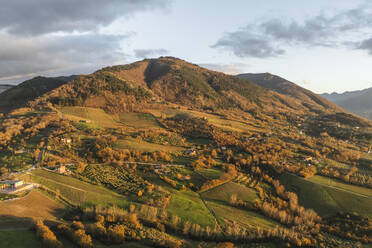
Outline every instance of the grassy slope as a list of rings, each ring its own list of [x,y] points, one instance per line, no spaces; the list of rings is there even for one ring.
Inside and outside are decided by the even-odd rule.
[[[45,219],[54,220],[58,214],[63,208],[63,205],[60,204],[38,191],[33,191],[26,196],[22,198],[10,201],[0,203],[0,217],[1,215],[0,221],[7,222],[7,221],[14,222],[14,219],[5,218],[5,216],[10,216],[13,218],[40,218]]]
[[[161,128],[160,124],[159,123],[155,117],[151,114],[143,113],[122,113],[124,114],[119,114],[119,118],[120,122],[121,123],[127,126],[141,129],[142,128]]]
[[[90,120],[96,124],[100,125],[101,126],[110,128],[119,126],[118,120],[115,116],[105,113],[105,111],[101,109],[84,107],[64,107],[60,108],[60,110],[64,115],[65,118],[70,119],[75,121],[84,120]]]
[[[75,203],[87,202],[85,204],[111,205],[115,205],[124,207],[128,205],[127,199],[123,196],[103,187],[90,184],[79,180],[74,178],[61,175],[51,172],[43,170],[34,170],[32,180],[46,186],[50,189],[53,190],[59,189],[61,195],[65,197]]]
[[[184,220],[187,220],[194,223],[197,223],[204,226],[208,225],[213,226],[215,222],[213,217],[205,206],[197,193],[190,191],[186,191],[182,192],[178,191],[173,191],[172,199],[169,207],[168,208],[169,212],[178,216]]]
[[[139,150],[142,151],[148,152],[159,151],[179,151],[184,149],[185,148],[175,146],[163,145],[151,143],[145,141],[132,138],[128,138],[126,139],[120,140],[117,142],[115,147],[119,149]]]
[[[287,174],[281,175],[281,183],[286,186],[287,189],[296,191],[299,196],[299,203],[307,208],[311,208],[318,212],[322,216],[335,214],[340,211],[345,212],[351,212],[367,216],[372,216],[372,199],[364,197],[338,189],[328,187],[319,183],[315,182],[309,181],[302,178]]]
[[[201,194],[204,200],[205,199],[207,204],[217,216],[220,221],[224,221],[224,219],[231,221],[235,221],[242,224],[249,226],[258,226],[262,228],[267,229],[275,227],[278,223],[274,222],[260,214],[253,211],[239,209],[229,205],[230,196],[233,194],[237,194],[239,199],[244,200],[248,202],[253,202],[257,198],[257,194],[254,190],[238,184],[237,183],[229,182],[205,192]]]
[[[31,248],[39,248],[43,246],[36,236],[35,233],[29,230],[18,230],[4,231],[0,230],[0,247],[22,248],[26,247]]]

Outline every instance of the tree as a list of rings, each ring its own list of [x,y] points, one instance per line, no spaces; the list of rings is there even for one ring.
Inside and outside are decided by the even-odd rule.
[[[3,166],[0,170],[0,179],[2,180],[6,180],[8,176],[8,169],[4,167]]]

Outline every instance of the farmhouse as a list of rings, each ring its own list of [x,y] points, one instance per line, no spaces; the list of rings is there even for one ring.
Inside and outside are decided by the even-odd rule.
[[[27,152],[25,149],[22,149],[15,151],[15,154],[23,154]]]
[[[60,174],[62,174],[66,173],[66,169],[65,165],[61,165],[59,166],[55,169],[55,173],[56,172]]]
[[[93,121],[89,120],[79,120],[79,122],[84,123],[91,123]]]
[[[189,149],[187,152],[188,155],[191,156],[196,156],[197,154],[196,150],[192,149]]]
[[[14,190],[24,185],[24,181],[22,180],[10,180],[8,181],[7,182],[8,186],[9,185],[12,190]]]
[[[67,144],[70,144],[72,142],[71,138],[62,138],[61,141]]]

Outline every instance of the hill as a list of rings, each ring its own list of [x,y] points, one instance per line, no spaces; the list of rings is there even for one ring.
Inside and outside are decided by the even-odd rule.
[[[340,94],[336,93],[329,94],[327,93],[320,95],[326,98],[345,109],[350,111],[354,113],[372,120],[372,88],[357,91],[345,92]]]
[[[331,109],[342,112],[343,110],[334,104],[330,102],[324,98],[285,79],[275,75],[268,73],[246,73],[237,75],[238,77],[243,78],[263,87],[277,92],[281,94],[290,96],[300,101],[295,104],[301,104],[305,107],[307,107],[320,110],[325,109]]]
[[[11,85],[3,84],[4,85],[0,85],[0,93],[1,93],[14,86],[15,85]]]
[[[13,87],[9,87],[4,91],[0,93],[0,112],[8,112],[12,110],[17,108],[26,106],[29,101],[33,100],[47,92],[48,92],[76,78],[76,76],[62,77],[43,77],[39,76],[26,81],[18,85]]]
[[[90,247],[100,244],[110,247],[131,241],[140,246],[159,247],[233,247],[231,243],[253,247],[357,247],[357,242],[370,242],[372,223],[367,219],[371,217],[372,159],[371,155],[372,133],[371,123],[347,112],[324,99],[283,79],[273,77],[264,80],[265,84],[260,85],[253,79],[249,80],[208,70],[182,60],[170,57],[162,57],[157,59],[148,59],[125,65],[107,67],[88,75],[81,75],[70,81],[58,82],[43,92],[29,90],[30,101],[23,100],[21,105],[29,107],[17,109],[0,116],[0,153],[1,177],[6,177],[9,169],[12,178],[40,184],[39,190],[66,207],[63,217],[51,213],[59,221],[49,229],[65,247],[81,246]],[[40,79],[25,85],[26,89],[48,84],[48,79]],[[5,223],[14,210],[4,207],[0,222]],[[0,201],[8,199],[8,195],[0,195]],[[39,223],[39,230],[49,230]]]
[[[300,115],[304,116],[344,112],[341,108],[309,91],[274,76],[268,81],[264,78],[264,82],[281,81],[279,87],[267,87],[267,84],[260,84],[256,77],[250,77],[246,79],[208,70],[182,60],[170,57],[162,57],[158,59],[148,59],[127,65],[108,67],[89,75],[84,75],[73,81],[43,96],[37,103],[49,101],[60,106],[73,106],[98,107],[110,112],[122,112],[139,111],[155,104],[166,103],[180,105],[197,110],[222,113],[233,109],[252,118],[267,119]]]

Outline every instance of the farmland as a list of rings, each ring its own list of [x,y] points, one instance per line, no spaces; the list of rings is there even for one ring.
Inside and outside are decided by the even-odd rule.
[[[68,199],[73,203],[78,205],[83,204],[94,205],[98,204],[103,206],[108,205],[127,206],[127,201],[125,197],[109,190],[101,186],[93,185],[71,177],[68,177],[51,172],[43,170],[33,170],[32,180],[45,186],[53,191],[59,190],[60,194],[64,197]]]
[[[312,208],[323,216],[335,214],[340,211],[345,212],[352,212],[368,216],[372,216],[372,199],[355,193],[345,191],[344,188],[355,190],[356,186],[348,185],[341,185],[343,184],[338,182],[339,188],[326,186],[324,179],[315,178],[314,183],[311,179],[307,180],[290,174],[281,175],[281,181],[289,190],[293,190],[299,194],[299,203],[308,208]]]
[[[63,210],[64,206],[58,203],[39,191],[33,191],[29,193],[29,194],[22,198],[4,202],[0,202],[0,216],[10,216],[22,219],[23,218],[40,218],[44,219],[53,220],[58,216],[60,211]],[[0,218],[0,223],[5,220],[5,222],[9,221],[13,222],[13,220],[8,218]]]

